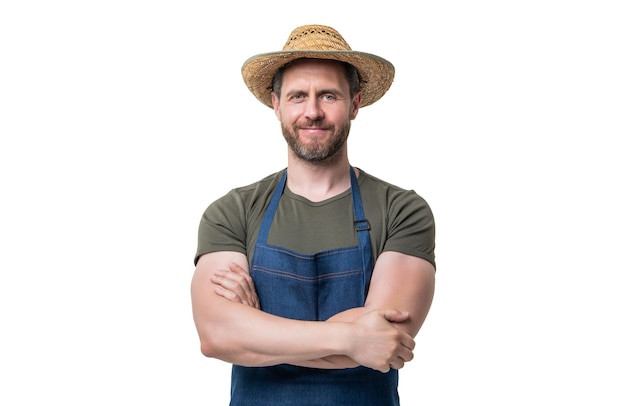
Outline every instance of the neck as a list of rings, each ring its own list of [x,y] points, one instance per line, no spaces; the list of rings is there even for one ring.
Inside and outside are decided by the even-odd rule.
[[[288,160],[288,168],[287,187],[294,193],[314,202],[322,201],[337,195],[345,191],[350,188],[350,164],[346,158],[330,164],[306,162],[290,156]]]

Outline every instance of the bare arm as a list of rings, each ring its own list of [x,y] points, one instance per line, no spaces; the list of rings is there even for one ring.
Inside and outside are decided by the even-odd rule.
[[[212,281],[220,271],[228,271],[232,262],[247,272],[247,260],[243,254],[232,252],[218,252],[204,255],[199,260],[192,280],[191,291],[193,314],[201,345],[201,350],[204,355],[240,365],[253,366],[265,366],[286,363],[298,365],[309,361],[319,367],[332,367],[325,364],[324,358],[330,356],[345,356],[362,365],[385,372],[391,367],[400,368],[406,360],[412,359],[413,340],[411,336],[393,327],[388,320],[403,320],[408,316],[392,309],[383,309],[365,313],[361,316],[349,321],[314,322],[291,320],[264,313],[251,305],[227,298],[216,292],[216,286]]]
[[[435,285],[435,267],[427,261],[420,258],[396,252],[388,252],[381,253],[377,259],[365,304],[364,311],[389,307],[403,310],[408,312],[410,316],[407,320],[396,324],[397,327],[413,337],[417,335],[427,316],[433,300]],[[351,317],[339,317],[334,320],[349,321]],[[350,315],[354,318],[358,313]]]
[[[397,328],[415,337],[420,329],[429,311],[433,299],[435,283],[435,271],[433,266],[423,259],[395,252],[385,252],[377,259],[366,302],[364,307],[350,309],[333,316],[329,321],[353,322],[362,316],[369,312],[388,308],[406,310],[409,314],[408,318],[398,318],[394,324]],[[219,277],[214,277],[213,282],[217,284],[217,292],[231,300],[244,303],[258,307],[258,302],[251,277],[243,270],[222,273]],[[321,359],[303,360],[292,364],[303,366],[334,368],[347,368],[359,365],[351,358],[344,355],[332,355]]]
[[[387,308],[400,309],[409,313],[409,318],[395,324],[398,328],[415,337],[424,323],[432,303],[435,290],[435,269],[431,263],[420,258],[396,252],[388,251],[382,253],[377,259],[364,307],[350,309],[335,315],[329,320],[338,321],[351,321],[368,311],[375,309]]]
[[[408,312],[409,317],[393,324],[398,328],[415,338],[426,318],[433,300],[435,283],[435,270],[432,264],[422,259],[397,252],[385,252],[379,256],[376,262],[366,302],[364,307],[349,309],[330,318],[329,321],[341,321],[348,322],[353,321],[364,314],[375,309],[392,308]],[[332,356],[324,358],[326,362],[345,368],[353,366],[354,361],[344,356]]]

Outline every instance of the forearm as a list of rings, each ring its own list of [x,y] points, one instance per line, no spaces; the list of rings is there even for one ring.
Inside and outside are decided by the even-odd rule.
[[[351,327],[348,323],[338,321],[329,323],[293,320],[279,317],[263,312],[252,306],[241,303],[246,300],[230,300],[217,294],[215,284],[211,281],[223,270],[231,269],[232,262],[239,264],[242,269],[247,265],[245,257],[237,253],[222,252],[204,255],[199,261],[191,285],[191,292],[193,316],[200,340],[201,350],[204,355],[236,364],[248,366],[265,366],[283,363],[295,363],[318,359],[333,355],[346,353]]]
[[[343,322],[315,322],[291,320],[270,315],[244,305],[229,302],[221,304],[222,315],[226,312],[229,316],[219,316],[207,322],[204,327],[199,329],[202,351],[204,355],[235,364],[247,366],[267,366],[285,363],[294,365],[323,367],[327,362],[313,361],[347,352],[346,345],[349,341],[350,325]],[[229,308],[227,312],[222,311]]]
[[[394,327],[395,322],[407,319],[409,314],[390,309],[367,311],[353,321],[306,321],[292,320],[271,315],[254,308],[213,296],[211,311],[194,311],[194,318],[200,337],[202,351],[204,355],[240,365],[249,366],[269,366],[283,363],[309,367],[342,369],[362,365],[385,373],[391,368],[399,369],[414,356],[412,352],[415,344],[411,337]],[[196,293],[191,296],[200,301]],[[194,303],[194,309],[198,308],[199,303]]]
[[[349,368],[361,365],[385,372],[392,368],[400,368],[413,357],[414,342],[412,337],[394,326],[398,322],[406,321],[410,314],[390,308],[378,308],[368,307],[351,309],[334,316],[326,321],[304,321],[288,319],[265,313],[256,307],[250,280],[240,277],[247,274],[245,258],[241,254],[224,252],[201,256],[192,281],[191,291],[193,315],[204,355],[244,366],[267,366],[285,363],[295,365],[322,368]]]
[[[291,364],[294,365],[314,368],[331,369],[341,369],[357,367],[359,364],[351,358],[345,355],[332,355],[321,358],[293,363]],[[330,317],[326,322],[352,322],[365,313],[366,309],[362,307],[349,309]]]

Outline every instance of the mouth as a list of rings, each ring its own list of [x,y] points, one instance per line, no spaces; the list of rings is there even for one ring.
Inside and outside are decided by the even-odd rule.
[[[300,127],[299,130],[302,131],[325,131],[329,130],[327,128],[319,127]]]
[[[300,126],[296,128],[297,131],[312,134],[319,134],[330,130],[332,129],[324,126],[308,125],[310,126]]]

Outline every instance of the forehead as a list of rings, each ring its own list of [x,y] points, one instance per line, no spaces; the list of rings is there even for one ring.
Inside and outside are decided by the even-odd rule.
[[[284,73],[285,77],[289,77],[294,78],[302,75],[307,76],[317,76],[321,75],[329,78],[333,78],[342,81],[346,81],[343,64],[341,62],[333,60],[317,59],[298,59],[289,64],[285,69]]]

